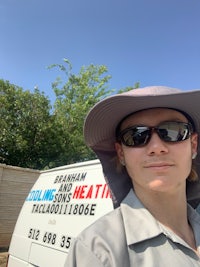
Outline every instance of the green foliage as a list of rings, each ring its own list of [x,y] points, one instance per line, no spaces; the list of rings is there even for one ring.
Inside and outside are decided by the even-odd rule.
[[[47,165],[50,159],[55,159],[58,155],[59,151],[55,145],[56,135],[54,127],[54,117],[49,114],[50,108],[49,100],[35,88],[34,94],[28,91],[23,91],[22,88],[12,85],[7,81],[0,80],[0,101],[1,105],[0,114],[0,129],[1,133],[0,138],[0,162],[11,165],[40,169]]]
[[[107,73],[107,68],[104,66],[99,66],[91,65],[87,67],[82,67],[77,75],[71,73],[72,67],[69,61],[65,60],[67,68],[63,65],[53,65],[49,68],[56,67],[63,71],[67,78],[67,82],[62,85],[62,83],[59,78],[52,84],[52,86],[56,95],[56,100],[54,106],[54,112],[59,128],[62,132],[62,141],[63,147],[62,152],[60,155],[60,163],[61,165],[95,158],[94,153],[85,145],[83,137],[83,126],[86,115],[92,106],[101,99],[112,93],[112,91],[107,89],[107,83],[111,77]]]
[[[52,89],[55,91],[56,99],[52,108],[49,99],[36,88],[34,92],[26,91],[15,85],[10,84],[8,81],[0,80],[0,101],[1,105],[0,112],[0,163],[24,167],[40,169],[44,169],[92,159],[96,157],[94,153],[85,145],[83,137],[83,127],[85,118],[89,110],[100,100],[111,94],[114,91],[108,89],[108,83],[111,77],[108,73],[107,69],[104,65],[96,66],[92,64],[87,67],[83,66],[77,75],[72,72],[72,64],[65,58],[63,64],[54,64],[49,67],[51,69],[58,68],[64,78],[63,82],[59,77],[52,84]],[[127,87],[120,90],[119,93],[132,89],[132,87]],[[134,87],[139,87],[139,83],[136,83]]]
[[[140,87],[140,83],[138,82],[137,81],[134,85],[134,86],[125,87],[125,88],[119,90],[118,93],[121,93],[129,91],[133,89],[136,89]]]

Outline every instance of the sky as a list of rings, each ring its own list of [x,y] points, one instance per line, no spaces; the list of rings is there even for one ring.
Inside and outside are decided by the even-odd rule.
[[[0,0],[0,31],[1,35],[0,48],[0,79],[7,80],[11,83],[21,87],[25,90],[32,90],[36,87],[53,101],[54,95],[51,85],[60,74],[59,70],[53,69],[49,70],[47,67],[52,64],[63,64],[63,57],[71,61],[73,73],[78,73],[82,66],[97,65],[105,65],[108,69],[108,74],[112,76],[109,82],[109,88],[118,90],[127,86],[133,86],[138,81],[141,87],[152,85],[164,85],[188,90],[200,88],[200,0],[84,0]]]

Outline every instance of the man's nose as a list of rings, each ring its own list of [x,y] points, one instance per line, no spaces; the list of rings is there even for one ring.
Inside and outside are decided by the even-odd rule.
[[[157,133],[156,131],[152,131],[151,137],[147,145],[147,148],[148,154],[160,154],[167,153],[168,151],[168,147],[166,142],[162,140],[161,139]]]

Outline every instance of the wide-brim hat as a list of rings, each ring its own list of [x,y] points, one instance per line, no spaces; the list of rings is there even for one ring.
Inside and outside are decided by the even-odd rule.
[[[132,184],[125,170],[123,173],[119,173],[116,168],[116,162],[113,160],[116,156],[115,146],[114,146],[116,139],[116,128],[123,118],[135,112],[152,108],[170,108],[188,114],[195,126],[195,131],[200,135],[200,90],[185,91],[174,88],[159,86],[153,86],[136,89],[133,89],[124,93],[113,95],[104,99],[98,103],[91,109],[86,118],[84,126],[84,135],[86,144],[93,149],[101,161],[106,178],[111,190],[115,207],[117,207],[133,185]],[[196,182],[190,182],[187,186],[187,196],[189,201],[196,204],[200,199],[200,181]],[[200,178],[200,155],[199,150],[196,158],[197,172]],[[199,144],[200,142],[200,136],[199,138]]]

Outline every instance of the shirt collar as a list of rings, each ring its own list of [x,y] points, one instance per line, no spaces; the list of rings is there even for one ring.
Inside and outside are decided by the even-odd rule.
[[[198,247],[200,247],[200,230],[199,232],[200,226],[200,214],[196,211],[188,204],[188,219],[190,223],[191,227],[192,226],[195,238],[197,248]]]
[[[128,246],[129,245],[141,242],[142,241],[153,238],[162,234],[166,235],[171,239],[176,242],[183,243],[178,236],[177,236],[172,232],[158,222],[144,206],[137,197],[132,189],[130,191],[121,204],[121,210],[124,222],[127,241]],[[188,203],[188,219],[193,229],[196,241],[197,248],[200,246],[200,216]],[[134,218],[131,221],[130,218]]]
[[[151,214],[143,205],[136,196],[132,189],[130,191],[121,204],[121,210],[124,222],[127,241],[128,246],[129,245],[134,244],[145,240],[150,239],[159,235],[163,232],[159,224],[156,220]],[[134,218],[132,219],[130,221],[130,218]]]

